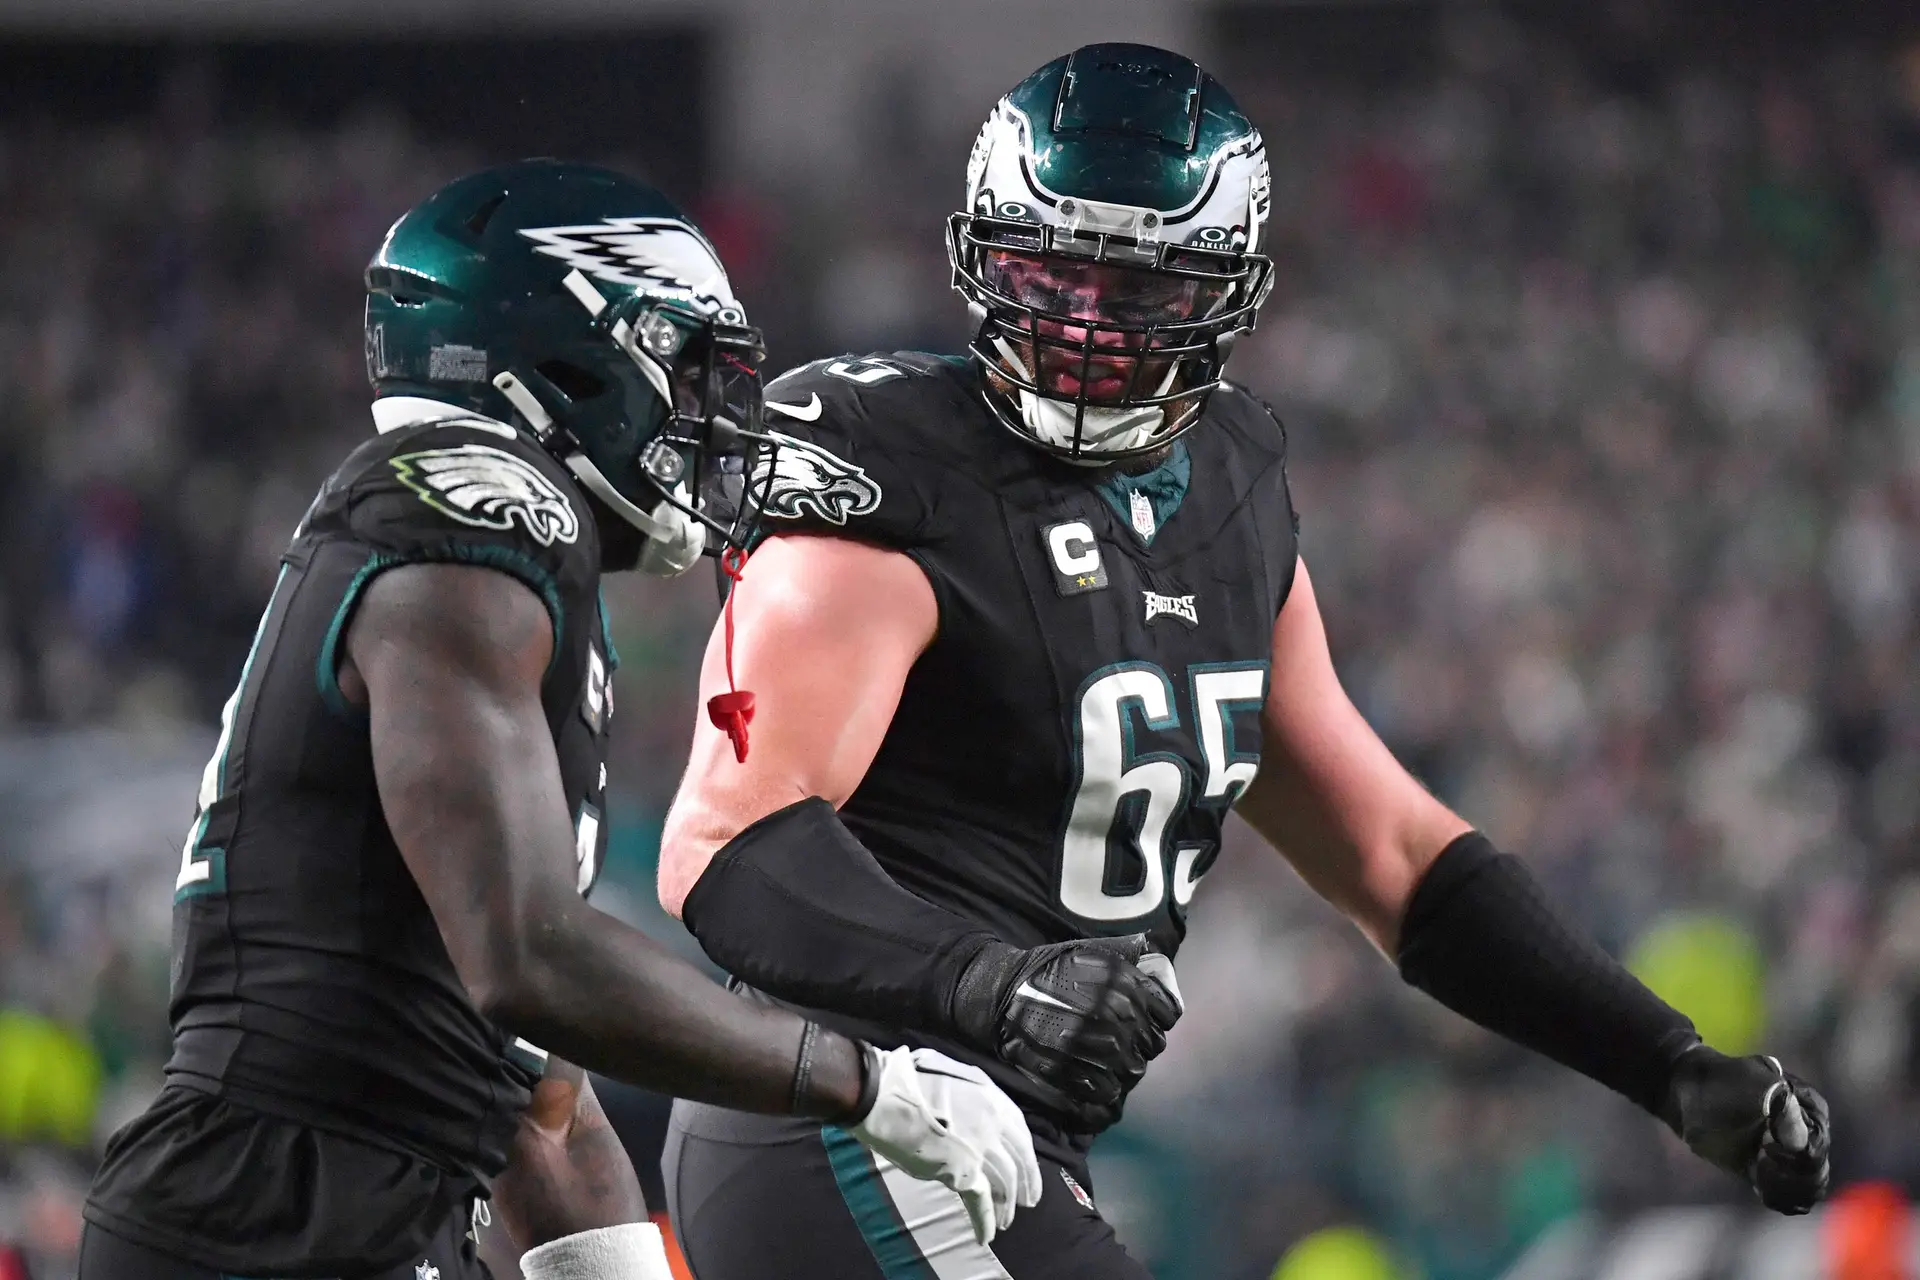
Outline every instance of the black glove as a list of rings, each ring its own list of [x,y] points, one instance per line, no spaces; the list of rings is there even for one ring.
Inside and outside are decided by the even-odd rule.
[[[1788,1215],[1806,1214],[1826,1193],[1829,1181],[1829,1109],[1826,1100],[1806,1082],[1785,1072],[1775,1058],[1760,1056],[1731,1058],[1699,1043],[1683,1053],[1674,1065],[1661,1117],[1697,1155],[1750,1184],[1766,1207]]]
[[[1117,1121],[1127,1093],[1143,1078],[1147,1063],[1165,1048],[1167,1032],[1179,1018],[1182,1009],[1174,993],[1135,964],[1150,950],[1145,933],[1119,938],[1076,940],[1023,951],[996,941],[981,949],[962,974],[952,997],[951,1019],[967,1038],[1040,1083],[1066,1094],[1077,1119],[1097,1132]]]

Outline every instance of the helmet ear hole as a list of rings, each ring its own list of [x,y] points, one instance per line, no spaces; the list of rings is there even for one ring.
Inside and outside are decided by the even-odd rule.
[[[565,361],[549,360],[536,365],[536,371],[575,405],[597,398],[608,390],[608,384],[595,373]]]

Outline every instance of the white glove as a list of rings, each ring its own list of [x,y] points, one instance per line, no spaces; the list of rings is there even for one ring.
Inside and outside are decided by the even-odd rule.
[[[978,1242],[984,1246],[1013,1222],[1015,1208],[1038,1205],[1043,1187],[1030,1133],[1021,1110],[978,1068],[954,1060],[934,1050],[899,1048],[877,1053],[878,1097],[865,1119],[850,1129],[853,1137],[915,1178],[938,1180],[962,1197]]]
[[[525,1252],[520,1263],[525,1280],[673,1280],[660,1230],[648,1221],[595,1229],[565,1236]]]

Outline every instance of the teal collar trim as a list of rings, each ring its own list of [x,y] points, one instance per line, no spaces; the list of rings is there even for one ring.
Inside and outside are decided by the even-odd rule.
[[[1180,507],[1189,489],[1192,466],[1186,443],[1176,439],[1166,460],[1152,471],[1131,475],[1115,471],[1098,482],[1096,489],[1113,509],[1122,523],[1133,530],[1144,545],[1150,546],[1158,532]]]

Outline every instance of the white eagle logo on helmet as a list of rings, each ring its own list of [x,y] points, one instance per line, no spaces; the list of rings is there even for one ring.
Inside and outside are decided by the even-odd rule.
[[[833,525],[845,525],[850,516],[869,514],[878,508],[882,495],[881,489],[861,468],[812,443],[775,431],[767,432],[779,447],[762,453],[755,466],[750,491],[766,516],[796,520],[810,513]]]
[[[535,242],[535,251],[555,258],[593,278],[683,300],[728,323],[743,323],[744,314],[733,294],[727,276],[710,244],[691,225],[677,219],[657,217],[607,217],[594,224],[521,229],[518,234]]]
[[[463,524],[505,531],[517,523],[542,546],[577,541],[580,521],[565,494],[532,464],[503,450],[480,444],[465,445],[398,455],[389,460],[398,478],[429,506]]]
[[[1207,159],[1207,170],[1192,199],[1175,207],[1154,210],[1160,226],[1178,232],[1183,242],[1250,253],[1259,251],[1271,203],[1271,177],[1262,136],[1252,129],[1215,150]],[[1039,178],[1033,126],[1024,111],[1004,97],[983,124],[969,157],[966,188],[967,212],[1063,225],[1071,221],[1060,212],[1062,199],[1071,195],[1046,186]],[[1099,208],[1099,202],[1080,199],[1081,209]]]

